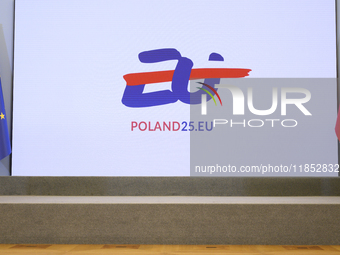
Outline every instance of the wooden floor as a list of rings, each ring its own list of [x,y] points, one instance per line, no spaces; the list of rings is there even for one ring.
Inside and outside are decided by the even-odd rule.
[[[165,255],[178,254],[230,254],[267,255],[274,255],[299,254],[303,255],[308,254],[331,254],[340,255],[340,246],[315,246],[277,246],[255,245],[43,245],[21,244],[0,244],[0,254],[92,254],[96,255],[103,254],[161,254]]]

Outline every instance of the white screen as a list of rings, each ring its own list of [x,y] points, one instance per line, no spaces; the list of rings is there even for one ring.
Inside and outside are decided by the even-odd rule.
[[[190,108],[188,104],[179,102],[151,107],[131,108],[121,103],[126,85],[123,75],[132,73],[174,70],[177,60],[154,63],[141,63],[138,57],[139,53],[157,49],[173,48],[192,61],[195,68],[250,68],[249,78],[336,78],[335,4],[333,0],[277,0],[181,1],[131,0],[120,1],[100,0],[16,0],[15,23],[13,142],[12,174],[18,176],[190,176],[190,133],[180,131],[139,131],[137,127],[131,132],[132,121],[149,123],[190,121]],[[327,131],[334,130],[336,115],[336,87],[331,87],[334,105],[329,111],[334,118],[334,123],[324,123],[328,127],[319,134],[332,141],[325,153],[329,155],[332,162],[316,162],[331,164],[337,163],[336,135]],[[155,84],[147,84],[143,93],[171,89],[171,82]],[[207,59],[212,51],[224,56],[224,62],[212,62]],[[289,153],[300,153],[293,148]]]

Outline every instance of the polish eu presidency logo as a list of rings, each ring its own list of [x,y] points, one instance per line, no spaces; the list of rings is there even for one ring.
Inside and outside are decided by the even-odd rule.
[[[122,102],[125,106],[132,107],[149,107],[173,103],[180,101],[186,104],[201,104],[201,94],[207,94],[210,96],[209,100],[213,99],[216,105],[215,94],[222,106],[222,102],[217,92],[215,85],[220,83],[220,78],[241,78],[247,76],[251,69],[233,68],[201,68],[193,69],[193,62],[189,58],[181,56],[180,52],[173,48],[159,49],[141,52],[138,57],[142,63],[155,63],[165,61],[178,60],[175,70],[158,71],[154,72],[133,73],[127,74],[123,76],[126,82],[126,87],[123,95]],[[171,90],[165,90],[148,93],[142,93],[146,84],[158,83],[171,81]],[[205,87],[198,87],[197,91],[192,93],[188,91],[188,81],[196,79],[205,79],[203,83],[197,82]],[[211,61],[224,61],[224,59],[219,53],[211,53],[208,60]]]

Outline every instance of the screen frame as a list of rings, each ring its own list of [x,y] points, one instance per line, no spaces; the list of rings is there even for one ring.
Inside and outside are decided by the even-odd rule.
[[[339,78],[339,37],[338,28],[339,30],[338,21],[338,13],[339,9],[338,2],[337,0],[335,2],[335,7],[336,13],[335,18],[336,16],[336,41],[337,45],[336,49],[337,57],[337,78]],[[11,158],[12,156],[10,155],[7,163],[6,164],[8,163],[8,168],[10,172],[10,175],[12,175]],[[337,97],[338,105],[339,107],[339,103],[340,93],[339,88],[340,84],[338,79],[337,85],[338,83],[338,90]],[[340,144],[338,141],[338,161],[340,164]],[[12,130],[13,119],[11,118],[12,116],[8,116],[12,119],[9,121],[10,130]],[[130,177],[133,178],[159,178],[157,177]],[[240,177],[238,178],[252,179],[257,177]],[[4,93],[4,97],[8,97],[8,93]],[[120,177],[105,177],[108,178],[122,178]],[[303,178],[317,178],[315,177],[300,177]],[[11,94],[12,92],[13,94],[13,85],[11,88]],[[176,178],[188,178],[186,177],[173,177]],[[334,178],[332,177],[320,177],[323,178]],[[198,178],[196,177],[188,177],[191,178]],[[275,177],[278,178],[285,178],[283,177]],[[291,177],[294,178],[301,178],[299,177]],[[12,94],[9,96],[12,98]],[[129,177],[123,177],[126,178],[131,178]],[[10,108],[12,109],[12,104]],[[159,177],[162,178],[166,178],[164,177]],[[171,177],[166,177],[169,178],[173,178]],[[14,12],[13,15],[14,17]],[[340,177],[340,172],[339,175]]]

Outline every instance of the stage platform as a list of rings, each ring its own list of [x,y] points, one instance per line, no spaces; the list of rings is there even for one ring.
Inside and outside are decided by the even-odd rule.
[[[295,197],[201,196],[91,196],[0,196],[0,243],[53,244],[212,244],[274,245],[340,245],[340,197]]]
[[[340,196],[340,178],[336,177],[315,177],[311,178],[303,177],[288,178],[284,177],[227,177],[225,178],[219,177],[115,177],[7,177],[0,177],[0,195],[31,195],[40,196],[44,195],[65,196]]]

